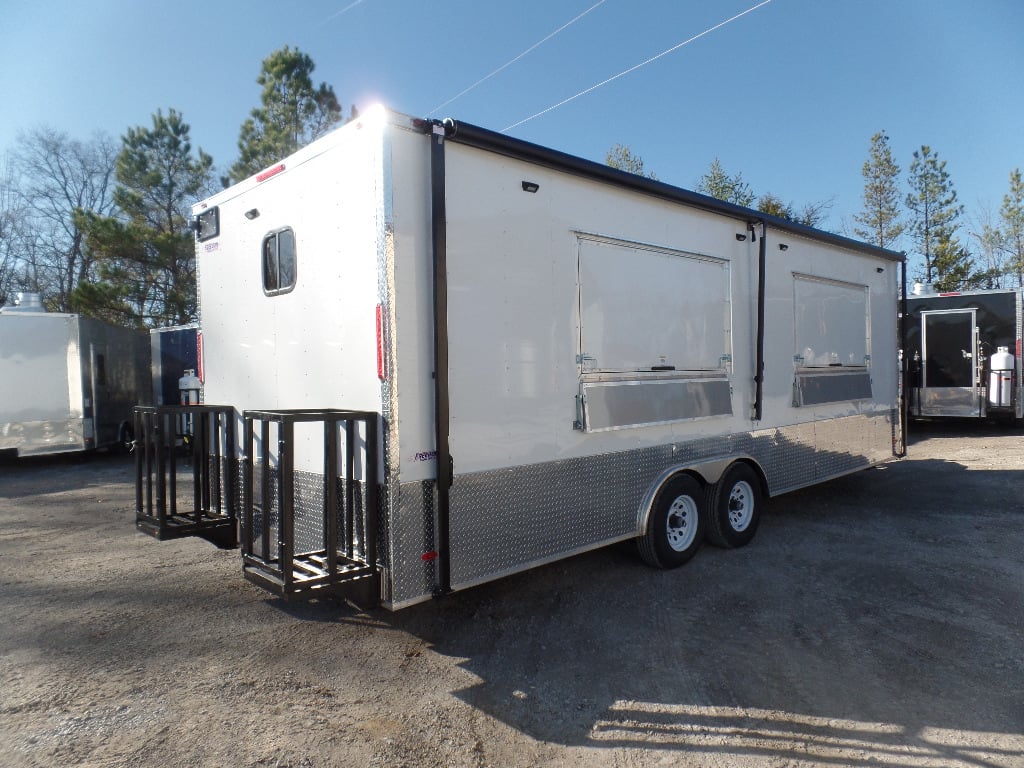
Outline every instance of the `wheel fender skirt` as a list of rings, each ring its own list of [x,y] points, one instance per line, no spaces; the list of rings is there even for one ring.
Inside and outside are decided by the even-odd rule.
[[[763,478],[764,474],[759,462],[744,453],[676,465],[669,468],[659,475],[645,495],[638,512],[637,527],[637,535],[642,535],[646,530],[653,503],[658,492],[669,478],[681,472],[687,471],[698,475],[705,484],[709,486],[717,482],[729,466],[738,460],[745,460],[753,466]]]

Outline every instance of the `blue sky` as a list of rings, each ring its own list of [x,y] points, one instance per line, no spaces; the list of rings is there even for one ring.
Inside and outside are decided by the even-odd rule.
[[[343,103],[364,107],[376,102],[422,117],[589,9],[580,20],[430,117],[450,116],[500,131],[755,6],[759,0],[603,0],[530,0],[520,2],[377,0],[283,2],[272,0],[186,0],[160,4],[127,0],[0,0],[0,104],[0,154],[13,146],[19,131],[43,124],[83,139],[100,130],[118,138],[129,126],[148,124],[155,109],[177,108],[192,126],[192,137],[223,169],[235,159],[239,126],[260,99],[256,79],[264,56],[288,43],[314,58],[316,80],[330,83]],[[964,234],[987,209],[997,213],[1012,169],[1024,166],[1024,7],[1020,0],[772,0],[758,9],[635,71],[509,131],[511,135],[601,162],[614,143],[627,144],[661,180],[691,189],[716,156],[729,173],[740,173],[757,193],[769,192],[796,204],[833,200],[825,228],[850,234],[851,215],[862,209],[862,169],[872,133],[884,129],[904,170],[922,143],[939,153],[966,208]]]

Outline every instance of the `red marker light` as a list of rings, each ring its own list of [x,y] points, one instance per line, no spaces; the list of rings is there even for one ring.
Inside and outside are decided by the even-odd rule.
[[[438,557],[438,553],[434,551],[430,551],[421,555],[421,561],[428,562],[436,560]]]
[[[202,330],[197,330],[196,340],[197,362],[197,374],[201,383],[205,384],[204,356],[203,341]]]
[[[257,175],[257,182],[262,182],[272,177],[285,170],[285,165],[282,163],[265,171]]]
[[[387,368],[386,351],[384,341],[384,308],[382,304],[376,305],[376,346],[377,368],[377,374],[380,381],[387,381]]]

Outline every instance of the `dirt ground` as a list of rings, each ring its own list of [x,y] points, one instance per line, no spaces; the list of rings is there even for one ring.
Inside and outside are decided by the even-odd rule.
[[[399,612],[362,612],[343,602],[286,604],[242,579],[239,555],[196,539],[159,542],[135,531],[132,464],[124,457],[6,461],[0,465],[0,766],[411,766],[590,766],[613,768],[660,766],[883,766],[962,768],[1024,767],[1024,434],[993,425],[947,424],[914,428],[908,459],[772,500],[755,541],[743,550],[703,549],[689,565],[669,573],[649,569],[625,546],[609,548]]]

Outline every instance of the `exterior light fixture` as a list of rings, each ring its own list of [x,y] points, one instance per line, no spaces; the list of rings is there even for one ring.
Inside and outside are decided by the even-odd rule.
[[[536,193],[539,188],[539,184],[529,181],[524,180],[522,183],[522,190],[531,193]]]
[[[259,217],[260,213],[257,208],[253,208],[245,212],[245,217],[249,220],[253,220]]]
[[[747,238],[745,234],[740,233],[736,233],[735,237],[737,241],[742,242],[746,240]]]
[[[781,242],[778,246],[780,251],[785,251],[789,248],[788,244],[782,243]]]

